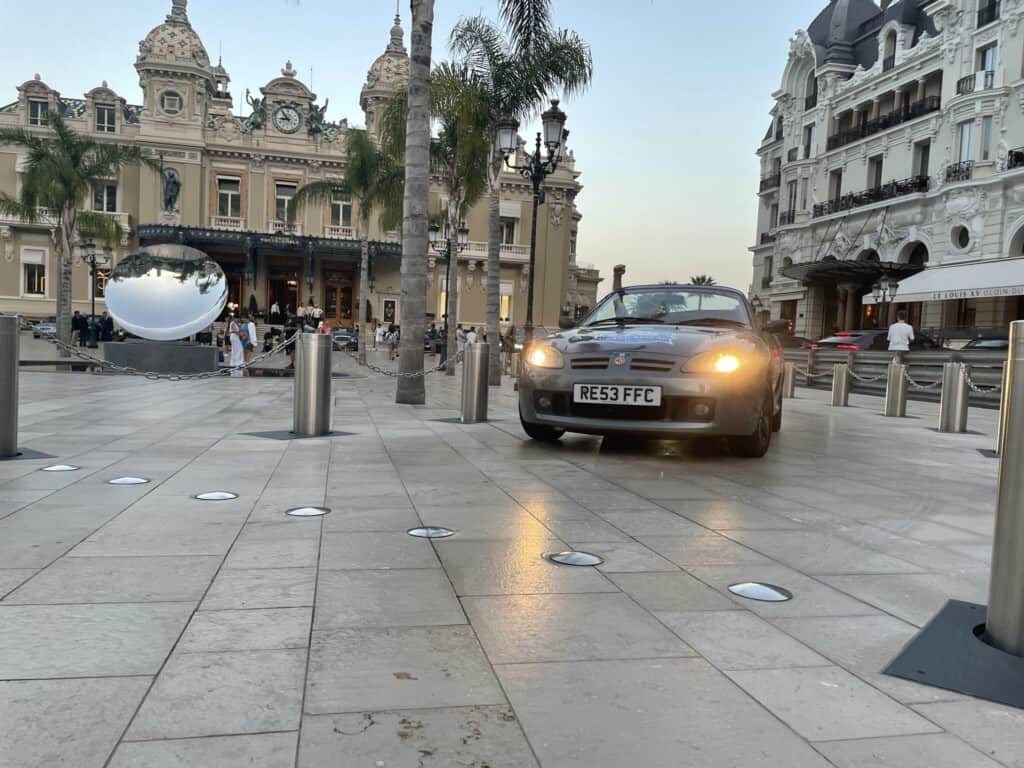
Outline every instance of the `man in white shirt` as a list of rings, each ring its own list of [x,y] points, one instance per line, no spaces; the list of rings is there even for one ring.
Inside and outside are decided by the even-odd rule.
[[[466,336],[466,345],[474,345],[477,341],[477,333],[475,327],[471,327]]]
[[[891,325],[888,330],[888,349],[893,353],[893,361],[899,363],[903,363],[906,353],[910,350],[910,345],[914,340],[914,334],[912,326],[906,322],[907,316],[907,312],[902,310],[897,313],[897,322]]]

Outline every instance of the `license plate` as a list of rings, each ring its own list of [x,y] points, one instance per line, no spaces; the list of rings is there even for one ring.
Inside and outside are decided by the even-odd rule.
[[[662,387],[654,386],[575,384],[573,396],[574,403],[612,405],[648,406],[655,407],[661,405]]]

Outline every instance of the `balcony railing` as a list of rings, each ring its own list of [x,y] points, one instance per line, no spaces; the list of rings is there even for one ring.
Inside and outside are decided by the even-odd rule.
[[[956,91],[957,95],[964,95],[972,93],[978,90],[987,90],[993,88],[994,84],[994,71],[989,70],[984,72],[974,73],[959,79],[956,84]],[[982,88],[978,88],[979,75],[981,75]]]
[[[929,176],[915,176],[907,179],[890,182],[881,186],[855,193],[849,193],[833,200],[813,206],[813,217],[819,217],[898,197],[927,191],[929,184]]]
[[[769,190],[774,189],[779,187],[781,183],[781,174],[776,173],[774,175],[761,179],[759,189],[762,193]]]
[[[519,260],[529,260],[529,246],[517,244],[501,244],[500,256],[502,259]],[[463,253],[463,257],[486,258],[488,254],[488,243],[479,241],[469,241]]]
[[[324,236],[328,238],[339,239],[356,239],[356,235],[355,228],[351,226],[331,225],[325,225],[324,230]]]
[[[818,93],[813,93],[805,97],[805,111],[810,110],[816,107],[818,103]]]
[[[896,63],[896,58],[894,54],[883,58],[883,72],[888,71],[894,68]]]
[[[861,126],[843,131],[828,137],[826,149],[830,151],[883,131],[900,124],[940,110],[941,106],[941,100],[939,96],[930,96],[912,103],[878,118],[864,122]]]
[[[979,8],[977,12],[977,27],[979,28],[987,25],[995,21],[999,18],[1000,4],[999,0],[994,0],[986,5]]]
[[[785,226],[794,224],[795,222],[796,211],[794,210],[780,212],[778,219],[778,226]]]
[[[1024,167],[1024,147],[1018,148],[1009,151],[1007,162],[1007,169],[1014,169]]]
[[[798,160],[799,148],[795,147],[788,150],[787,157],[787,162],[793,162]]]
[[[970,160],[951,165],[946,168],[945,179],[946,182],[953,182],[966,181],[971,179],[974,162]]]
[[[238,217],[212,216],[210,222],[210,228],[233,231],[245,231],[246,227],[246,219]]]
[[[768,232],[761,232],[759,238],[759,245],[766,245],[774,243],[776,239],[776,235],[772,233]]]
[[[280,220],[271,220],[268,228],[271,233],[298,236],[302,235],[302,226],[300,222],[291,223]]]

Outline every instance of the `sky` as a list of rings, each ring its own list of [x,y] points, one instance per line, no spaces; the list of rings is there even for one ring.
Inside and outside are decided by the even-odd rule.
[[[584,189],[577,201],[582,213],[576,259],[599,266],[610,289],[612,265],[627,264],[626,284],[686,279],[695,274],[708,273],[720,283],[746,290],[751,282],[751,246],[755,237],[759,166],[755,152],[769,124],[770,94],[779,87],[792,32],[808,25],[829,0],[633,0],[624,4],[605,0],[552,0],[555,25],[574,29],[591,45],[595,75],[589,91],[562,103]],[[214,61],[222,54],[236,104],[248,87],[254,91],[275,77],[288,59],[321,99],[330,98],[327,118],[362,125],[358,96],[370,64],[386,48],[396,0],[189,0],[188,15]],[[89,4],[80,0],[0,0],[5,42],[0,61],[0,105],[17,99],[16,87],[36,73],[65,97],[79,97],[104,80],[130,103],[140,103],[141,94],[134,66],[139,41],[170,12],[171,0],[105,0]],[[434,61],[448,58],[447,37],[460,16],[481,14],[496,18],[498,0],[435,0]],[[399,1],[408,46],[409,0]]]

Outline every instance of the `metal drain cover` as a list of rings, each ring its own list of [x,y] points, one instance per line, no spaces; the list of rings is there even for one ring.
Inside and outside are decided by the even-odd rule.
[[[790,591],[778,586],[759,582],[744,582],[731,585],[727,588],[732,593],[745,598],[765,602],[783,602],[792,599],[793,595]]]
[[[115,485],[136,485],[149,483],[149,479],[138,477],[128,476],[126,477],[119,477],[108,481],[108,484]]]
[[[435,539],[446,538],[454,535],[454,531],[443,527],[432,527],[431,526],[408,529],[407,534],[414,537],[429,539]]]
[[[303,507],[293,508],[286,511],[286,515],[297,517],[311,517],[322,516],[327,514],[332,510],[322,507],[305,506]]]
[[[212,491],[198,494],[194,497],[199,500],[210,501],[238,499],[238,494],[226,491]]]
[[[564,551],[560,552],[546,554],[545,557],[549,560],[556,563],[575,566],[594,566],[602,564],[605,561],[600,557],[591,553],[579,551]]]
[[[59,464],[42,468],[41,471],[48,472],[63,472],[76,471],[81,468],[77,466],[64,464]]]

